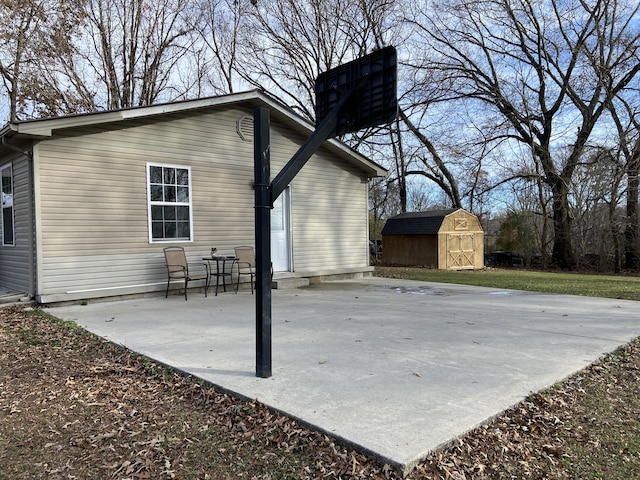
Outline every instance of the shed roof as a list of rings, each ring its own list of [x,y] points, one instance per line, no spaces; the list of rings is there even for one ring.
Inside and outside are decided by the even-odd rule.
[[[445,217],[455,212],[460,209],[450,209],[448,210],[437,210],[418,212],[408,212],[397,215],[388,219],[385,224],[382,231],[382,235],[412,235],[437,234],[441,227]]]

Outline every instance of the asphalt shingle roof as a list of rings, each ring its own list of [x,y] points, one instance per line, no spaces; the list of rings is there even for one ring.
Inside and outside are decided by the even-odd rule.
[[[414,235],[437,234],[446,216],[456,211],[455,208],[450,210],[438,210],[419,212],[409,212],[400,214],[390,218],[386,222],[381,235]]]

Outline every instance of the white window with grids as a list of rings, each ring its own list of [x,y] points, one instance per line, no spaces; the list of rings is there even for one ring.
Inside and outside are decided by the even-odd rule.
[[[156,164],[148,164],[147,165],[147,180],[149,231],[150,242],[186,241],[193,241],[191,191],[191,172],[190,167]]]

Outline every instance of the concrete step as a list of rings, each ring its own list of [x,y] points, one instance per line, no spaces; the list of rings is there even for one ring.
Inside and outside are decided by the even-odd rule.
[[[272,281],[272,289],[291,289],[304,287],[308,287],[310,283],[308,278],[292,277],[287,278],[274,278]]]

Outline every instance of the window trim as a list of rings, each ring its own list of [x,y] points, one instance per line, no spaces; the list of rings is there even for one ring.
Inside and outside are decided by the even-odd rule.
[[[190,166],[162,163],[146,162],[147,179],[146,183],[147,189],[148,230],[149,243],[194,243],[193,215],[193,200],[192,177],[192,170]],[[188,176],[189,202],[159,202],[151,200],[151,167],[171,168],[187,170]],[[158,205],[176,205],[189,207],[189,238],[167,238],[157,239],[153,238],[152,206]]]
[[[2,236],[2,241],[0,246],[5,247],[15,247],[16,243],[16,239],[15,235],[16,231],[15,220],[15,200],[14,177],[14,173],[13,162],[8,163],[0,166],[0,178],[6,169],[10,169],[11,193],[11,207],[6,207],[7,208],[11,208],[11,213],[12,243],[6,243],[4,212],[5,207],[0,203],[0,214],[1,222],[0,229]],[[0,186],[0,195],[3,194],[1,184]]]

